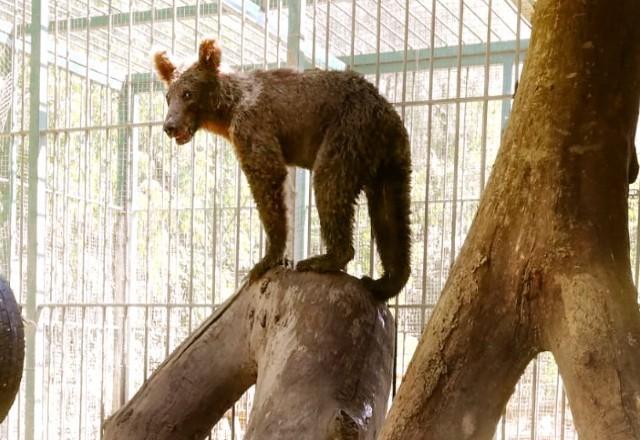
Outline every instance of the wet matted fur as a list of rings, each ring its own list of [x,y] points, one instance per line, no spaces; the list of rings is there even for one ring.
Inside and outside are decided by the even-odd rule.
[[[249,275],[253,281],[284,260],[287,230],[284,184],[287,173],[286,166],[293,165],[312,170],[314,191],[326,253],[297,262],[296,270],[326,272],[343,270],[354,255],[353,238],[354,205],[361,190],[366,193],[373,232],[384,271],[383,277],[376,280],[364,276],[362,280],[377,298],[385,300],[399,293],[410,275],[410,235],[409,216],[411,159],[407,132],[398,114],[373,85],[355,72],[313,70],[302,72],[286,69],[240,73],[225,73],[220,71],[221,52],[215,40],[204,40],[200,45],[198,62],[180,72],[163,51],[154,55],[157,72],[168,86],[167,99],[169,107],[164,126],[165,132],[179,144],[187,143],[200,128],[222,135],[234,145],[237,157],[250,185],[268,240],[264,258],[254,266]]]

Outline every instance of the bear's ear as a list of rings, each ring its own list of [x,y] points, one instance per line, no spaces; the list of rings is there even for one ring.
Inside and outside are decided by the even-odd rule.
[[[217,71],[220,65],[221,59],[221,52],[220,48],[215,40],[211,39],[206,39],[201,42],[199,50],[199,64]]]
[[[167,55],[165,51],[160,51],[155,53],[154,58],[156,70],[161,79],[168,85],[174,80],[177,71],[176,67],[170,60]]]

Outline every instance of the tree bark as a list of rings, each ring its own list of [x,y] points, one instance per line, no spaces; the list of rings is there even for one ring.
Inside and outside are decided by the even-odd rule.
[[[533,35],[510,121],[478,212],[383,427],[380,439],[491,439],[502,411],[527,363],[540,351],[552,350],[565,385],[580,439],[640,440],[640,314],[630,268],[627,207],[628,183],[637,171],[634,143],[640,92],[640,2],[629,0],[610,2],[605,0],[567,1],[538,0],[535,7]]]
[[[104,440],[189,439],[204,438],[229,407],[258,379],[246,439],[375,439],[383,421],[390,389],[393,354],[394,322],[386,305],[376,303],[358,280],[345,274],[300,273],[284,269],[275,269],[258,282],[244,286],[172,353],[131,400],[105,423]]]

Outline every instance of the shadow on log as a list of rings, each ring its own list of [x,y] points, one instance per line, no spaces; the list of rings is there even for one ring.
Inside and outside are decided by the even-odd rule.
[[[232,404],[257,380],[254,402],[245,438],[262,440],[311,439],[375,439],[384,419],[390,388],[393,354],[394,324],[387,306],[374,301],[359,280],[345,274],[302,273],[276,268],[254,284],[244,286],[224,304],[170,355],[128,403],[104,423],[104,440],[185,439],[203,439]]]
[[[11,290],[7,281],[0,277],[0,423],[5,419],[14,401],[19,388],[22,376],[25,350],[24,329],[20,309]]]

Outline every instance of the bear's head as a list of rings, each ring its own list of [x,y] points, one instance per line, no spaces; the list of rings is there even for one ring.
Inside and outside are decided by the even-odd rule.
[[[168,109],[163,128],[166,134],[171,138],[175,138],[177,144],[181,145],[190,141],[195,133],[202,125],[205,114],[215,105],[214,101],[219,91],[219,83],[218,79],[221,57],[221,50],[215,40],[207,39],[200,44],[198,61],[182,72],[173,63],[164,51],[154,54],[155,67],[159,76],[165,83],[168,89],[166,95]]]

